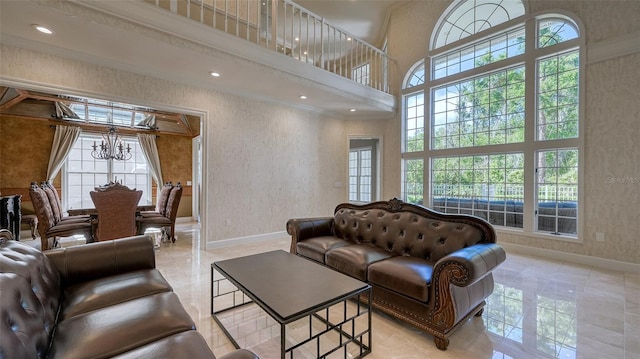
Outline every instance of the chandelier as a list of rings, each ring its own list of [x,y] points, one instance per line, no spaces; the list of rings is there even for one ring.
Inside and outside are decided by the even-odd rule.
[[[110,126],[107,133],[102,134],[103,139],[99,145],[94,141],[91,154],[94,159],[112,159],[125,161],[131,159],[132,156],[130,144],[126,144],[126,148],[124,142],[116,132],[116,126]]]

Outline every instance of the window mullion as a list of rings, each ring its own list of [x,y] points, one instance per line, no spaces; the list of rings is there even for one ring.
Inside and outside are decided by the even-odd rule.
[[[535,145],[537,102],[536,96],[537,88],[537,76],[535,51],[537,38],[536,33],[536,18],[530,18],[525,24],[525,31],[526,35],[525,44],[525,123],[524,178],[523,231],[528,232],[534,232],[535,221],[536,195],[536,150]]]
[[[357,198],[361,203],[362,199],[361,187],[362,183],[362,150],[358,150],[358,154],[357,163],[356,168],[357,166],[357,180],[356,178],[357,186]]]

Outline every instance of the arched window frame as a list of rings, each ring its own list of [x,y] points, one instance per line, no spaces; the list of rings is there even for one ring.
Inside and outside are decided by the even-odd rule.
[[[482,154],[508,153],[520,151],[524,154],[524,202],[522,228],[497,227],[498,231],[502,231],[581,243],[582,221],[584,154],[584,79],[585,49],[584,29],[580,21],[573,15],[564,11],[547,11],[530,15],[526,10],[524,15],[502,23],[480,33],[474,34],[436,49],[431,49],[435,41],[435,35],[431,36],[430,50],[424,60],[425,72],[425,83],[408,88],[408,78],[423,60],[417,61],[408,71],[402,84],[402,149],[401,153],[402,165],[402,195],[405,200],[410,200],[407,195],[407,162],[423,160],[423,199],[416,202],[433,207],[431,182],[432,160],[437,157]],[[521,65],[525,68],[525,142],[474,147],[452,148],[434,150],[432,142],[432,89],[482,74]],[[576,51],[579,57],[578,76],[578,137],[540,141],[536,139],[538,70],[538,61],[571,51]],[[536,172],[536,157],[543,151],[549,151],[566,148],[576,149],[578,154],[578,196],[576,212],[576,234],[542,232],[537,230],[538,203]],[[523,25],[526,33],[524,53],[513,57],[449,76],[433,79],[433,68],[431,62],[433,58],[514,28]],[[421,92],[424,97],[424,149],[409,151],[406,147],[407,128],[406,97]],[[557,18],[566,20],[572,24],[578,32],[578,37],[551,46],[538,48],[538,22],[546,18]],[[435,27],[434,34],[439,27],[443,18],[458,2],[453,4],[445,11]]]

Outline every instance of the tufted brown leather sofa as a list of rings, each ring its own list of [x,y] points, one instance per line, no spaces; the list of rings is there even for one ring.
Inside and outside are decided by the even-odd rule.
[[[194,359],[215,357],[202,336],[195,329],[195,325],[169,284],[155,267],[155,258],[152,239],[144,235],[42,252],[25,244],[13,241],[10,232],[0,229],[0,359],[43,358],[187,358]],[[256,359],[256,355],[246,350],[239,350],[226,355],[223,359]]]
[[[344,203],[337,206],[333,217],[319,218],[292,219],[287,222],[287,231],[292,237],[290,252],[310,259],[368,283],[372,286],[373,299],[372,305],[383,312],[409,323],[433,335],[437,348],[446,350],[450,335],[473,315],[480,316],[488,296],[493,292],[494,284],[491,271],[506,259],[505,251],[496,241],[495,231],[491,225],[481,218],[465,215],[444,214],[416,205],[393,200],[361,205]]]

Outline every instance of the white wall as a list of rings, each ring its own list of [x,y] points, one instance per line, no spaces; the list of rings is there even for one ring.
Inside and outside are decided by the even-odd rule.
[[[348,150],[343,120],[325,117],[309,112],[180,84],[9,46],[1,45],[0,72],[3,84],[21,84],[26,88],[61,89],[66,92],[140,104],[157,108],[178,109],[205,114],[203,139],[204,149],[204,163],[203,222],[207,241],[212,242],[224,239],[251,236],[284,231],[287,220],[292,217],[321,216],[331,215],[335,205],[346,200],[345,187],[335,188],[334,183],[338,181],[345,182]]]

